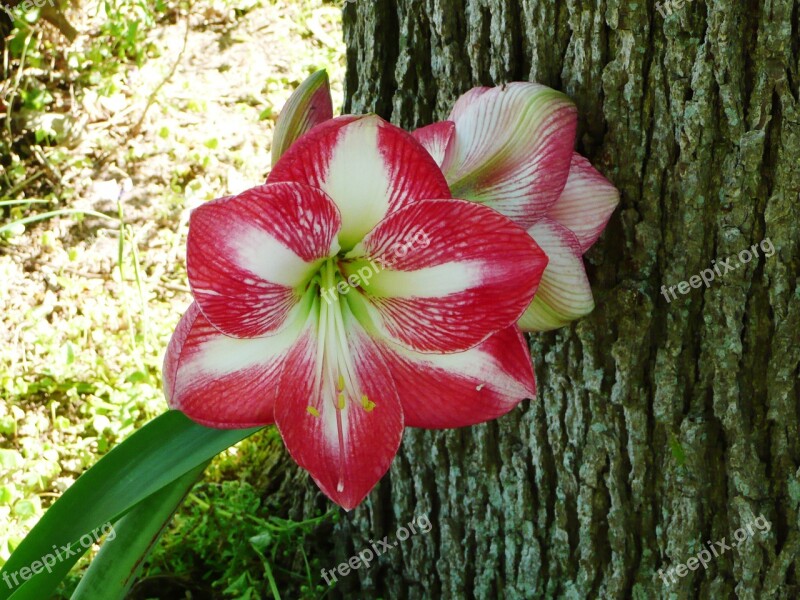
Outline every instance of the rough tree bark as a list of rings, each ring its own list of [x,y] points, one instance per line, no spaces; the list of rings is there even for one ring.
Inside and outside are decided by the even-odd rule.
[[[338,524],[331,567],[420,514],[428,513],[434,528],[400,543],[371,566],[342,578],[333,596],[404,598],[792,598],[800,596],[800,284],[800,225],[800,2],[790,0],[673,2],[665,19],[651,2],[554,0],[356,0],[343,10],[347,52],[346,113],[373,111],[408,129],[445,117],[457,96],[472,86],[520,80],[539,81],[570,94],[582,115],[577,147],[622,190],[622,203],[587,261],[598,306],[592,315],[574,326],[531,338],[539,395],[495,423],[447,432],[408,430],[394,467],[368,501]],[[775,256],[760,256],[702,288],[667,303],[660,289],[689,279],[716,260],[734,256],[767,238],[775,245]],[[733,532],[763,514],[772,527],[667,585],[656,573],[685,562],[714,540],[731,544]]]

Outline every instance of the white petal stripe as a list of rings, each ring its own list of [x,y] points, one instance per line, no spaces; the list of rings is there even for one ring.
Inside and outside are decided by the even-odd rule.
[[[321,183],[321,187],[334,201],[340,209],[343,226],[339,236],[344,246],[355,244],[359,240],[382,219],[389,209],[391,180],[378,145],[378,123],[377,118],[366,117],[353,122],[342,128],[329,163],[326,175]]]
[[[293,250],[264,230],[255,227],[243,228],[238,232],[232,235],[228,243],[231,250],[236,256],[236,263],[242,268],[246,269],[263,280],[272,284],[295,288],[306,280],[310,271],[320,264],[322,258],[310,263],[305,261]],[[329,255],[334,255],[338,250],[338,244],[334,238]],[[244,280],[245,284],[256,285],[257,280]]]
[[[362,286],[364,290],[372,296],[400,298],[404,297],[423,298],[431,298],[442,297],[465,291],[482,284],[485,280],[486,262],[479,260],[471,260],[460,262],[451,262],[410,271],[384,270],[377,272],[370,281],[365,281]]]

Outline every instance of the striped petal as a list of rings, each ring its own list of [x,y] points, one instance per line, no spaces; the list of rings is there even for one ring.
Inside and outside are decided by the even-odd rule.
[[[544,331],[561,327],[576,319],[588,314],[595,308],[590,285],[582,259],[580,243],[574,234],[563,226],[549,219],[545,218],[527,230],[546,253],[549,260],[535,297],[518,323],[523,331]]]
[[[535,223],[558,198],[567,180],[577,125],[576,108],[569,98],[559,92],[538,84],[517,82],[475,93],[470,93],[465,100],[457,103],[449,119],[455,122],[456,130],[445,171],[453,196],[487,204],[526,228]]]
[[[494,419],[510,411],[524,398],[534,398],[536,389],[533,369],[529,349],[518,327],[512,326],[493,335],[476,347],[464,352],[445,354],[422,354],[395,346],[384,349],[384,356],[394,378],[405,418],[406,426],[428,428],[448,428],[468,426]]]
[[[547,260],[543,252],[525,231],[503,216],[487,207],[461,200],[424,200],[388,216],[348,256],[341,268],[361,294],[348,296],[352,306],[360,296],[364,301],[357,315],[365,322],[370,322],[379,333],[411,349],[424,352],[455,352],[473,347],[493,333],[514,323],[529,303],[535,291]]]
[[[305,285],[314,274],[324,258],[336,254],[339,249],[336,238],[340,225],[338,210],[321,190],[293,183],[263,185],[246,191],[237,196],[209,202],[196,209],[191,215],[187,246],[187,272],[194,297],[205,317],[221,332],[236,337],[255,337],[278,331],[300,299]]]
[[[596,170],[586,158],[577,153],[573,153],[569,176],[565,187],[556,203],[548,209],[547,216],[568,228],[577,236],[583,254],[593,245],[606,226],[611,215],[619,202],[619,191],[602,175]]]
[[[358,324],[344,305],[331,308],[323,306],[319,320],[313,318],[300,343],[292,350],[281,378],[280,394],[275,406],[275,420],[287,448],[294,460],[309,473],[320,488],[329,498],[348,511],[359,504],[387,471],[399,447],[404,426],[402,412],[390,374],[377,346]]]
[[[460,119],[466,111],[468,111],[478,100],[481,96],[493,89],[493,88],[485,86],[479,86],[472,88],[460,96],[455,103],[449,117],[450,120]]]
[[[343,225],[338,239],[343,248],[350,249],[369,231],[388,214],[424,198],[450,198],[447,183],[432,157],[409,134],[374,115],[357,118],[350,116],[334,119],[316,128],[293,145],[276,165],[269,177],[268,182],[295,181],[320,188],[330,196],[341,211]]]
[[[165,355],[163,373],[164,390],[170,408],[180,410],[197,423],[214,428],[245,428],[273,423],[274,404],[276,399],[280,372],[289,351],[298,338],[298,331],[287,330],[275,336],[252,339],[238,339],[223,335],[204,318],[197,304],[193,303],[181,319],[170,341]]]
[[[278,160],[296,140],[317,125],[333,117],[332,101],[328,77],[326,70],[320,70],[308,77],[292,94],[282,109],[276,122],[272,143],[272,167],[276,164]]]
[[[447,151],[450,146],[455,130],[455,124],[451,121],[442,121],[418,129],[412,132],[412,136],[424,147],[433,158],[440,168],[445,162]]]

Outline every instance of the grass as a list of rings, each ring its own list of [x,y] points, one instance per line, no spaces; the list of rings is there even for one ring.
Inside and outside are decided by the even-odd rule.
[[[202,0],[148,4],[124,0],[90,2],[67,13],[82,35],[71,46],[45,23],[19,24],[8,44],[3,95],[10,109],[0,116],[0,305],[0,565],[47,508],[88,466],[166,406],[160,387],[160,363],[172,329],[190,301],[183,260],[188,212],[198,204],[263,182],[269,163],[270,140],[275,117],[294,86],[318,67],[330,70],[335,102],[341,100],[343,53],[339,23],[340,6],[321,1],[259,2],[248,0]],[[270,575],[280,561],[273,553],[302,547],[302,538],[317,522],[298,524],[269,516],[274,507],[259,494],[259,474],[251,472],[264,452],[283,453],[280,441],[266,433],[221,456],[191,497],[144,571],[147,576],[191,574],[205,567],[209,584],[223,597],[261,598],[277,581],[293,583],[308,598],[320,592],[304,566]],[[242,538],[235,557],[212,557],[221,532]]]

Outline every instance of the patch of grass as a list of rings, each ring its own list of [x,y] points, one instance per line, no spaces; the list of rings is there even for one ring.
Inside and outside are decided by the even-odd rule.
[[[222,457],[208,472],[204,481],[191,492],[163,538],[147,562],[137,585],[145,590],[151,580],[162,581],[166,578],[179,581],[189,581],[207,588],[215,597],[256,599],[273,597],[269,590],[279,590],[280,595],[287,598],[319,598],[324,590],[315,583],[321,566],[318,559],[307,555],[304,549],[306,536],[322,525],[331,526],[338,518],[338,512],[333,509],[307,521],[298,522],[276,516],[280,497],[263,497],[258,474],[253,472],[252,465],[276,462],[263,454],[281,452],[282,443],[275,429],[269,428],[258,434],[239,451]]]

